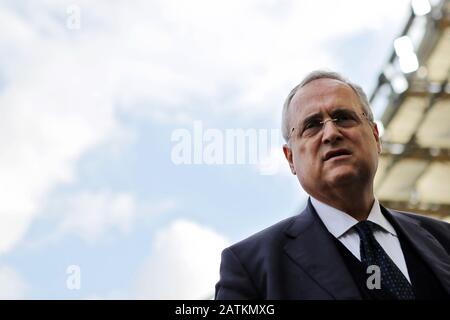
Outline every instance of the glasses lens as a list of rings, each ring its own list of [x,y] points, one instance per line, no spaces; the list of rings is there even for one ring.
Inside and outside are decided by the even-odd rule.
[[[359,119],[357,115],[353,111],[347,110],[340,110],[339,112],[333,115],[336,120],[336,125],[346,128],[351,127],[353,127],[359,124]]]
[[[299,133],[301,137],[310,137],[314,136],[319,133],[322,129],[325,123],[329,121],[333,122],[338,127],[345,128],[349,128],[357,126],[361,121],[357,114],[353,111],[346,109],[339,109],[331,114],[331,118],[325,120],[319,115],[316,117],[310,118],[304,121],[304,122],[299,129]]]

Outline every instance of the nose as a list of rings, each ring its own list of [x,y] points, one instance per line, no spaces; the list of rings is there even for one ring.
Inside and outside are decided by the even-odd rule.
[[[334,144],[337,140],[342,140],[342,135],[333,119],[328,119],[323,122],[322,133],[322,142],[327,144],[328,143]]]

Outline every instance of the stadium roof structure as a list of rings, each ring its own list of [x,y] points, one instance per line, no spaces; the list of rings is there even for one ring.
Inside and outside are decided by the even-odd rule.
[[[374,113],[381,126],[383,148],[375,181],[375,193],[380,202],[390,208],[421,213],[450,221],[450,47],[450,0],[432,1],[412,1],[410,16],[401,34],[394,42],[391,56],[378,77],[377,85],[370,98]]]

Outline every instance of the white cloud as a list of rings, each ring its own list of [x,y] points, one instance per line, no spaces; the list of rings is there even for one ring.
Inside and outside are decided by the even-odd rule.
[[[378,30],[397,19],[408,1],[287,1],[280,5],[278,1],[237,0],[216,2],[202,0],[188,1],[136,1],[131,5],[125,1],[64,1],[48,0],[43,2],[28,1],[24,5],[13,1],[3,4],[0,13],[0,147],[2,151],[0,159],[0,220],[0,254],[11,250],[21,239],[34,219],[49,191],[59,184],[73,182],[76,177],[73,166],[87,151],[116,137],[122,128],[116,116],[117,110],[147,115],[158,121],[185,122],[208,107],[209,112],[230,112],[249,117],[278,108],[287,90],[309,69],[321,66],[333,67],[337,58],[323,50],[323,45],[336,37],[359,30]],[[81,30],[66,29],[66,8],[74,4],[81,8]]]
[[[153,243],[152,252],[142,267],[137,277],[134,289],[137,299],[204,299],[211,298],[214,293],[214,287],[219,278],[220,255],[222,250],[228,245],[228,241],[222,236],[210,228],[185,220],[177,220],[158,233]]]
[[[91,243],[101,239],[109,230],[115,230],[123,234],[129,233],[136,219],[136,205],[134,197],[130,194],[126,193],[120,193],[114,194],[107,192],[102,192],[94,193],[85,192],[73,195],[66,199],[64,206],[61,206],[63,219],[58,228],[57,234],[60,236],[67,234],[76,234],[85,241]]]
[[[0,299],[25,299],[26,295],[29,290],[28,286],[17,272],[13,269],[7,266],[3,265],[0,268]]]
[[[0,63],[0,67],[5,79],[4,88],[0,87],[0,148],[2,152],[0,159],[0,193],[2,197],[0,204],[0,217],[3,222],[0,226],[0,254],[11,250],[22,237],[42,205],[48,192],[58,184],[71,182],[75,180],[74,166],[79,158],[87,151],[97,145],[121,138],[117,133],[124,132],[115,118],[112,97],[108,90],[108,82],[103,80],[103,76],[107,70],[107,62],[95,61],[101,59],[91,59],[92,52],[89,45],[75,48],[69,42],[59,38],[50,38],[37,33],[39,26],[33,25],[24,17],[7,10],[0,10],[0,30],[9,30],[0,34],[0,45],[9,50],[1,50],[0,59],[9,63]],[[37,15],[44,18],[43,24],[47,26],[49,17],[42,14],[42,9],[37,11]],[[11,34],[17,35],[14,39]]]
[[[107,240],[111,234],[127,235],[131,233],[137,224],[150,224],[156,216],[169,212],[177,207],[176,201],[172,198],[165,198],[154,201],[138,202],[133,194],[126,192],[119,192],[115,193],[107,190],[99,191],[82,191],[61,196],[53,200],[49,205],[46,213],[47,221],[52,221],[56,226],[54,230],[37,239],[30,239],[24,244],[29,248],[41,247],[50,243],[58,241],[67,235],[72,235],[82,239],[85,243],[92,244]]]
[[[71,182],[74,178],[74,165],[81,155],[90,148],[105,141],[117,125],[112,116],[111,109],[103,108],[100,101],[91,100],[87,97],[81,98],[66,96],[63,90],[58,92],[60,86],[51,87],[49,79],[41,79],[35,74],[35,84],[31,85],[24,84],[16,89],[12,88],[0,96],[0,105],[5,106],[0,117],[0,148],[3,152],[0,158],[0,192],[2,199],[0,206],[0,215],[3,222],[0,227],[0,253],[10,250],[15,243],[22,235],[34,216],[49,190],[57,184]],[[95,113],[86,108],[90,106],[97,109]]]

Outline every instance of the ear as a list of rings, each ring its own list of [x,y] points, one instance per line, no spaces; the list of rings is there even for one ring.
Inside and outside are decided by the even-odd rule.
[[[283,151],[286,158],[289,164],[291,171],[293,175],[296,175],[296,173],[293,162],[293,156],[292,151],[288,145],[286,144],[284,144],[283,147]]]
[[[376,123],[373,123],[373,128],[372,130],[376,141],[378,154],[381,154],[382,148],[381,139],[380,139],[378,127]]]

